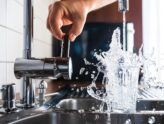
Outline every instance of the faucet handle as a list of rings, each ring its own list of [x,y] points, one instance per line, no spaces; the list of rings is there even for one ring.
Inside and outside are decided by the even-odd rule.
[[[61,57],[64,58],[69,58],[70,48],[70,43],[69,36],[67,33],[64,37],[64,38],[61,45]]]
[[[15,100],[16,94],[15,89],[15,85],[13,82],[12,84],[2,85],[2,90],[1,88],[2,93],[3,107],[6,111],[10,111],[14,109],[15,109]]]
[[[118,0],[118,8],[119,12],[125,12],[129,10],[129,0]]]

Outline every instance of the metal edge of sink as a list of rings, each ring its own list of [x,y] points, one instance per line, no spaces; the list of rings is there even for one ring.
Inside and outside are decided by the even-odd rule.
[[[0,120],[0,124],[30,124],[28,123],[33,124],[37,123],[40,124],[67,124],[99,124],[122,124],[163,124],[164,122],[164,112],[156,112],[152,113],[148,112],[138,112],[134,114],[128,114],[116,113],[112,113],[109,115],[108,114],[104,113],[98,113],[84,112],[80,113],[77,111],[65,111],[57,110],[59,111],[53,110],[55,111],[48,112],[44,112],[28,111],[26,116],[22,114],[20,115],[23,117],[21,117],[17,115],[12,116],[13,119],[7,120],[9,121],[4,121]],[[109,116],[111,117],[111,121],[109,117]],[[8,116],[11,117],[11,116],[12,115]]]
[[[88,111],[92,111],[99,110],[100,107],[103,102],[92,98],[68,98],[61,100],[56,106],[56,108],[64,110],[75,110],[80,111],[78,110]]]
[[[67,98],[60,100],[58,104],[55,106],[58,108],[66,110],[81,110],[79,109],[88,110],[94,110],[92,109],[98,110],[100,106],[103,102],[95,99],[93,98]],[[139,99],[141,100],[137,100],[136,105],[136,110],[137,112],[142,111],[164,111],[164,101],[162,100],[143,100]],[[106,108],[105,109],[106,111]]]
[[[6,123],[13,124],[24,124],[33,123],[46,124],[65,124],[67,121],[67,124],[87,124],[85,123],[94,124],[100,124],[98,123],[105,124],[109,124],[109,119],[108,114],[104,113],[99,113],[88,111],[77,111],[75,106],[75,108],[73,109],[59,109],[61,108],[56,109],[54,108],[49,111],[38,111],[37,109],[33,110],[27,110],[17,113],[9,114],[5,116],[0,117],[0,124],[8,124]],[[118,113],[112,113],[110,114],[111,120],[111,124],[123,124],[127,122],[132,122],[129,124],[145,124],[150,121],[154,122],[150,124],[164,124],[164,111],[156,111],[158,112],[152,111],[144,111],[150,109],[145,109],[145,110],[138,112],[134,114],[130,114],[124,113],[126,114]],[[148,107],[148,103],[150,107],[150,108],[154,108],[155,105],[161,105],[161,107],[157,107],[160,109],[158,110],[164,109],[163,104],[164,106],[164,101],[147,101],[141,100],[136,103],[143,105],[140,107],[142,108],[146,106]],[[102,102],[92,98],[68,98],[62,99],[59,96],[60,99],[59,103],[64,100],[68,102],[67,100],[70,99],[74,99],[74,101],[78,99],[79,101],[83,102],[87,99],[91,102],[94,102],[100,104]],[[66,94],[66,92],[62,93],[62,94]],[[84,105],[80,106],[83,107],[83,106]],[[56,101],[55,104],[57,103]]]

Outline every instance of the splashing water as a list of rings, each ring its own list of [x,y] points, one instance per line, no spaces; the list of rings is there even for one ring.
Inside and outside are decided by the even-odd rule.
[[[114,32],[112,37],[112,41],[110,45],[110,50],[106,52],[103,52],[99,54],[95,53],[95,56],[99,62],[96,65],[98,69],[98,73],[97,74],[93,80],[90,86],[88,86],[88,92],[92,97],[102,101],[106,103],[107,105],[107,112],[113,112],[111,111],[120,112],[135,112],[136,108],[136,103],[138,84],[139,69],[141,64],[140,65],[139,57],[135,54],[129,53],[121,49],[120,36],[120,30],[118,27]],[[99,76],[100,72],[104,74],[103,80],[102,83],[105,87],[106,91],[105,93],[97,90],[96,91],[93,89],[97,89],[96,84],[97,77]]]
[[[164,66],[160,64],[156,61],[157,59],[155,54],[155,50],[153,49],[151,54],[148,56],[144,56],[142,52],[143,46],[144,45],[142,45],[139,51],[139,54],[140,60],[143,66],[142,68],[143,74],[142,80],[140,82],[139,90],[139,94],[138,94],[140,99],[153,100],[163,100],[164,98],[164,84],[163,80],[160,79],[159,74],[163,71],[164,73]],[[164,60],[163,58],[160,58],[161,61]]]
[[[123,12],[123,49],[125,52],[126,48],[126,12]]]
[[[113,112],[123,112],[134,113],[136,110],[136,101],[137,97],[141,99],[156,99],[160,100],[163,98],[164,100],[164,82],[159,79],[158,75],[159,71],[163,71],[164,73],[164,65],[160,65],[156,62],[156,58],[151,59],[154,53],[152,53],[149,57],[145,57],[142,52],[143,45],[140,49],[139,52],[139,57],[135,54],[127,52],[121,49],[120,36],[120,30],[118,27],[113,33],[112,40],[110,45],[110,49],[106,52],[100,52],[100,51],[94,54],[95,58],[98,60],[98,64],[91,63],[84,59],[86,65],[89,65],[96,66],[98,70],[97,74],[94,70],[91,76],[93,80],[92,83],[88,86],[87,90],[89,94],[90,95],[94,98],[103,101],[98,112],[104,112],[104,107],[105,109],[107,105],[107,112],[106,110],[110,120],[110,113]],[[105,90],[103,91],[98,89],[96,85],[96,81],[100,73],[103,73],[104,75],[102,82],[102,84],[105,88]],[[140,67],[142,67],[144,73],[143,77],[143,81],[139,83],[139,89],[138,86],[138,80]],[[85,73],[85,68],[80,69],[80,74],[84,73],[84,71],[86,76],[89,73]],[[130,123],[130,121],[126,121],[126,123]]]

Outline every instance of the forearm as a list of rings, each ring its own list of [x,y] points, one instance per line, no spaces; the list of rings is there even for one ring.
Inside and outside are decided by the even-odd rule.
[[[116,2],[118,0],[85,0],[88,4],[90,11],[92,11],[103,7],[112,3]]]

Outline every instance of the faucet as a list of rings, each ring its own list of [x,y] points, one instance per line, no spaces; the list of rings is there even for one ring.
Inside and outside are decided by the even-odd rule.
[[[129,10],[129,0],[118,0],[118,11],[121,12],[125,12]]]
[[[126,45],[127,47],[126,43],[127,45],[126,40],[127,39],[126,32],[126,12],[129,11],[129,0],[118,0],[118,10],[121,14],[122,12],[123,18],[123,30],[122,28],[123,36],[123,45],[122,43],[123,47],[123,50],[126,51],[127,49]]]
[[[42,59],[34,58],[27,59],[25,58],[17,58],[15,61],[14,68],[14,72],[17,79],[20,79],[21,77],[36,78],[44,78],[59,79],[57,78],[71,79],[72,73],[72,62],[70,57],[69,56],[69,52],[70,42],[68,39],[68,35],[65,35],[64,37],[64,41],[61,43],[63,44],[61,48],[61,55],[60,57],[46,58],[40,58]]]
[[[24,48],[23,57],[26,59],[30,59],[31,57],[31,43],[33,39],[33,32],[32,28],[33,22],[33,1],[31,0],[24,0],[24,19],[23,17],[24,25],[24,33],[23,31],[24,37],[23,41],[24,43]],[[22,103],[23,107],[33,107],[35,103],[35,99],[34,98],[35,94],[34,85],[32,83],[32,79],[28,77],[23,77],[22,81],[23,85],[22,98]]]
[[[24,58],[18,58],[15,60],[14,69],[15,76],[19,79],[23,77],[23,94],[22,103],[24,107],[33,107],[35,104],[35,90],[34,86],[32,82],[32,78],[48,78],[46,77],[57,79],[62,77],[65,79],[69,79],[71,78],[72,70],[72,62],[70,56],[69,58],[69,53],[70,43],[68,39],[68,35],[67,34],[64,38],[64,42],[62,42],[61,52],[61,56],[60,57],[46,58],[42,59],[34,58],[31,57],[31,43],[33,39],[33,5],[32,0],[24,0],[24,54]],[[129,7],[128,6],[129,3],[128,0],[118,0],[119,10],[121,12],[123,12],[128,11]]]
[[[69,79],[71,78],[72,70],[72,62],[70,56],[69,58],[70,42],[67,34],[66,36],[65,34],[64,41],[62,41],[61,51],[61,55],[60,57],[46,58],[32,58],[31,55],[31,43],[33,39],[33,7],[32,0],[24,0],[24,57],[22,58],[17,58],[15,61],[14,65],[14,69],[15,77],[18,79],[23,78],[23,94],[22,103],[23,107],[27,108],[34,107],[35,105],[35,88],[32,82],[32,79],[35,78],[51,78],[56,79],[60,78]]]

